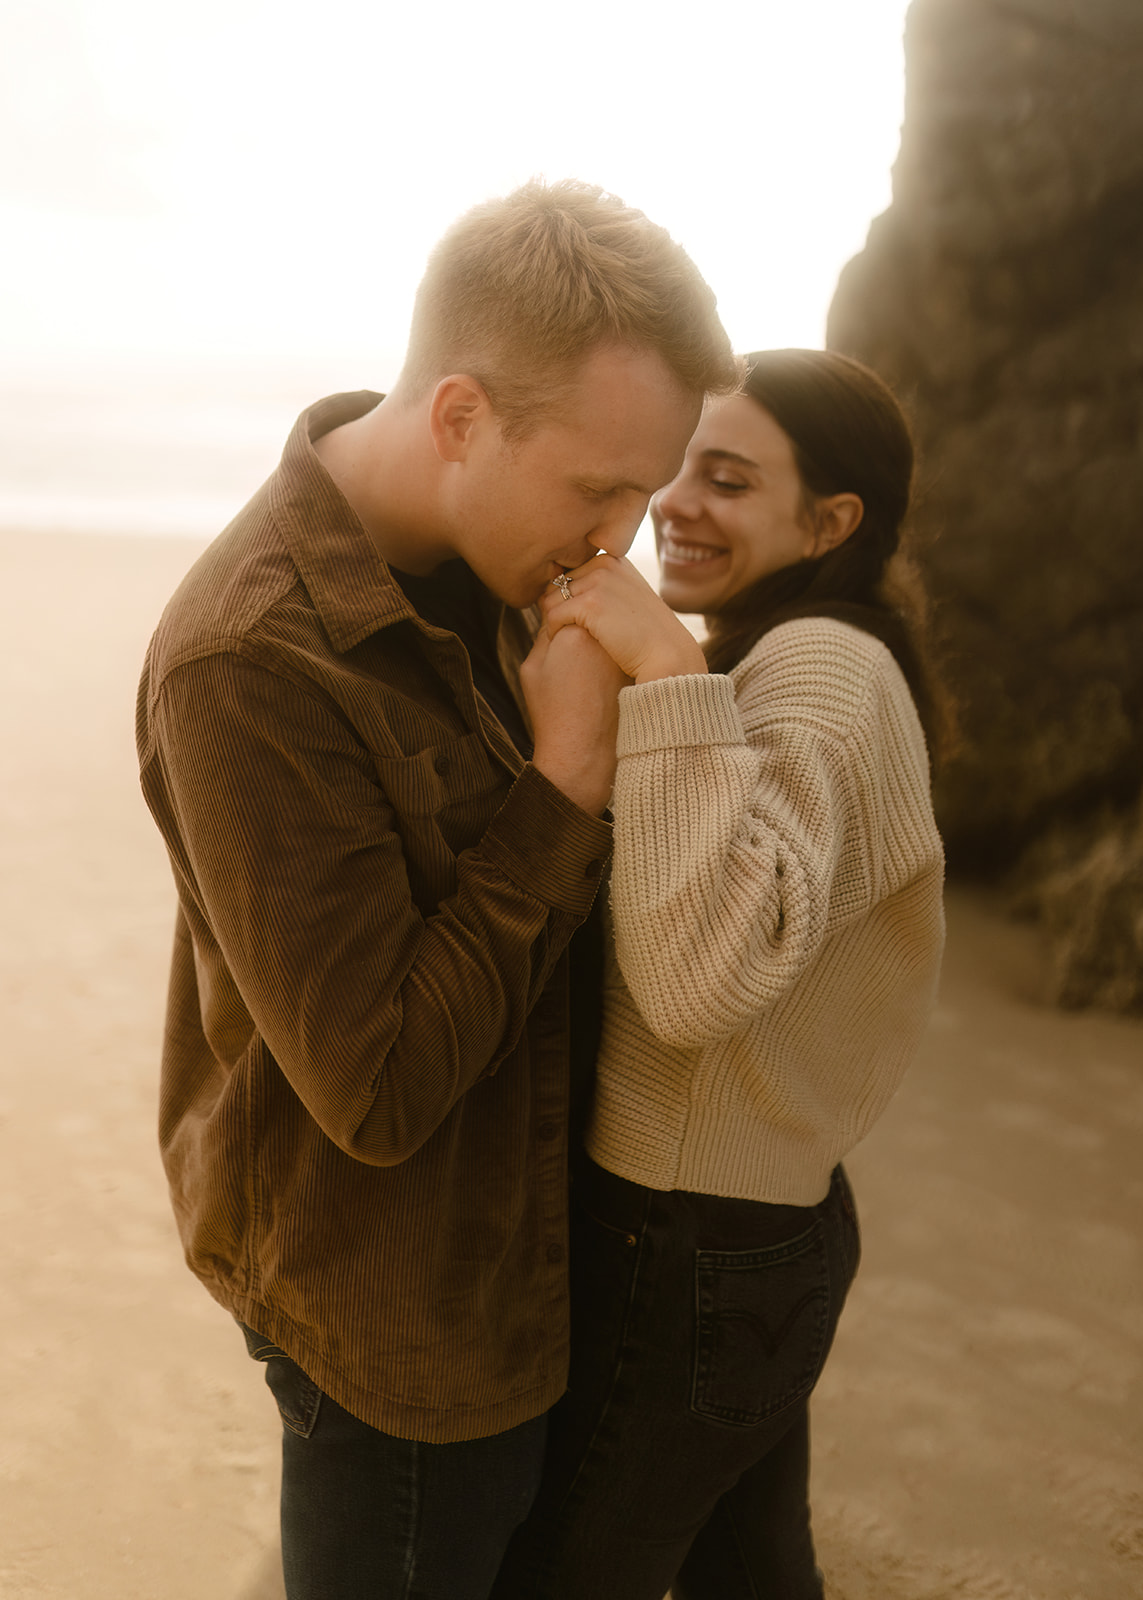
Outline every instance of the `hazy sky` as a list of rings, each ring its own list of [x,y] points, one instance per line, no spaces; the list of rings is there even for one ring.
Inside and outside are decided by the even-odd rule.
[[[178,359],[318,358],[350,350],[375,362],[379,385],[395,375],[413,291],[429,247],[455,214],[535,173],[597,181],[648,212],[686,246],[713,286],[736,345],[819,344],[838,269],[861,248],[870,219],[886,206],[902,115],[902,0],[726,0],[718,6],[606,0],[552,8],[512,0],[299,4],[292,0],[204,0],[177,9],[146,0],[0,0],[0,360],[22,365],[53,355],[131,353]]]

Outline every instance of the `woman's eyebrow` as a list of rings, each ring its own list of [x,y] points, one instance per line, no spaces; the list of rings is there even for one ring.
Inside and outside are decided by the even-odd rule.
[[[732,461],[749,467],[757,469],[758,463],[740,454],[725,449],[709,448],[701,452],[703,459]]]

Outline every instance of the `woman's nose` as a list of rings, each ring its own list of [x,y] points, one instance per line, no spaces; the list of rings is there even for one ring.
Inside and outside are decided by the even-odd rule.
[[[663,520],[693,520],[698,514],[698,497],[684,475],[681,475],[655,494],[652,500],[652,515]]]

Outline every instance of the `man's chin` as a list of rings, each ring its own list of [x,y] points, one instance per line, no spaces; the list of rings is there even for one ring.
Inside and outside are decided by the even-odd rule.
[[[543,579],[537,580],[534,574],[514,579],[498,573],[494,580],[492,575],[480,576],[487,589],[506,605],[519,610],[527,610],[536,605],[547,591],[549,585]]]
[[[533,584],[522,584],[510,590],[503,588],[497,590],[498,597],[511,607],[522,610],[527,610],[538,604],[547,590],[547,584],[537,585]]]
[[[522,598],[520,586],[512,584],[501,579],[494,582],[484,575],[477,574],[481,582],[491,595],[506,605],[515,608],[524,608],[533,603],[530,598]]]

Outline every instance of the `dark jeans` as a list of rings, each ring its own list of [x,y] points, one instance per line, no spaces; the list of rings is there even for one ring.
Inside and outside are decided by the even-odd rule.
[[[836,1169],[828,1197],[816,1207],[780,1206],[645,1189],[587,1163],[576,1176],[572,1217],[573,1364],[568,1393],[550,1415],[544,1479],[532,1513],[514,1538],[493,1593],[495,1600],[660,1600],[670,1586],[676,1600],[820,1600],[822,1590],[810,1529],[808,1397],[822,1369],[860,1252],[853,1198],[841,1167]]]
[[[285,1584],[288,1600],[486,1600],[510,1536],[526,1516],[540,1480],[546,1429],[545,1416],[493,1437],[455,1444],[427,1444],[391,1437],[359,1421],[323,1393],[284,1352],[249,1329],[243,1329],[251,1356],[266,1363],[266,1380],[278,1404],[283,1423],[281,1526]]]

